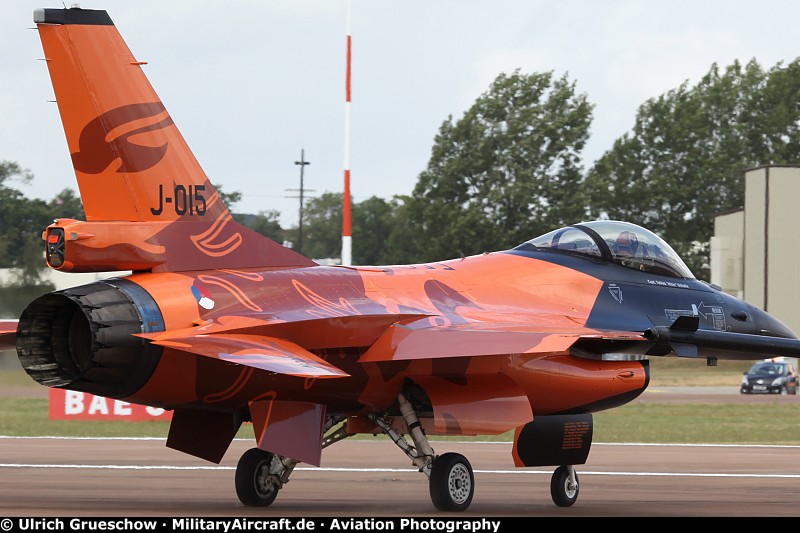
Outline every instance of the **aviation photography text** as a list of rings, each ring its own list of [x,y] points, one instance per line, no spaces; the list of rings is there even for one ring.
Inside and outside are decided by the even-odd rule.
[[[151,531],[207,531],[225,533],[240,531],[246,532],[277,531],[408,531],[453,533],[460,532],[488,532],[497,533],[501,531],[504,520],[480,518],[470,519],[453,519],[400,517],[380,518],[256,518],[174,518],[168,519],[146,518],[22,518],[0,518],[0,532],[34,531],[105,531],[128,532]]]

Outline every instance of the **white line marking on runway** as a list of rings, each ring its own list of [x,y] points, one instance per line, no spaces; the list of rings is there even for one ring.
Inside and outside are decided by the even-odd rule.
[[[209,470],[216,471],[226,471],[235,470],[235,467],[227,466],[188,466],[166,465],[139,465],[43,464],[0,463],[0,468],[25,468],[106,470],[166,470],[199,471]],[[618,476],[650,476],[732,478],[776,478],[795,479],[800,478],[800,474],[756,474],[678,473],[652,472],[617,472],[595,471],[581,471],[579,475]],[[369,468],[317,467],[311,468],[298,467],[293,470],[298,471],[331,472],[366,473],[417,473],[417,469]],[[474,473],[528,475],[551,475],[551,471],[537,470],[491,470],[475,469]]]
[[[732,448],[800,448],[800,445],[771,445],[749,444],[681,443],[610,443],[594,442],[591,446],[631,446],[654,447],[709,447]],[[166,441],[166,437],[85,437],[63,436],[12,436],[0,435],[0,439],[36,439],[69,440],[114,441]],[[434,438],[431,442],[438,443],[445,443],[463,445],[502,445],[511,447],[513,443],[509,441],[459,441],[453,440],[439,441]],[[360,443],[379,443],[384,444],[391,441],[384,439],[356,439]],[[238,438],[233,441],[252,441],[252,439],[244,439]]]

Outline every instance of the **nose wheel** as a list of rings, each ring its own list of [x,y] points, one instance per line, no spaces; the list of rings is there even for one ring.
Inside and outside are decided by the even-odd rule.
[[[571,506],[576,502],[579,492],[579,487],[578,476],[573,466],[561,465],[554,472],[551,479],[551,495],[555,504],[560,507],[567,507]]]

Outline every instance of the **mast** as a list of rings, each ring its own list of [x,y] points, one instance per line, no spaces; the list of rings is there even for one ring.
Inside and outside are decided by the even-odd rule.
[[[346,58],[345,107],[344,174],[343,208],[342,246],[341,259],[342,265],[348,266],[352,265],[352,241],[351,216],[350,171],[350,118],[351,96],[351,55],[352,45],[350,21],[350,0],[346,0]]]

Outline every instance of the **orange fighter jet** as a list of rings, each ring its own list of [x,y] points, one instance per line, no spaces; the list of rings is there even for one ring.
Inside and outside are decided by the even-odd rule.
[[[43,232],[48,266],[67,272],[133,271],[130,276],[108,279],[42,296],[26,307],[13,333],[21,365],[38,383],[173,410],[166,446],[218,463],[243,422],[252,423],[256,445],[241,457],[235,475],[235,492],[245,506],[270,506],[299,461],[320,466],[323,448],[355,434],[386,434],[428,479],[431,501],[439,511],[463,511],[469,507],[476,487],[472,469],[464,455],[435,451],[428,437],[442,435],[489,435],[513,431],[513,458],[517,466],[554,466],[550,495],[558,506],[573,506],[579,494],[579,479],[573,465],[585,464],[592,441],[593,413],[629,403],[649,384],[648,357],[671,355],[716,359],[758,359],[779,355],[800,356],[800,339],[772,316],[697,279],[665,241],[642,227],[619,221],[586,222],[560,228],[508,250],[426,264],[359,267],[320,265],[236,223],[217,194],[105,10],[38,9],[34,13],[88,220],[58,219]]]

